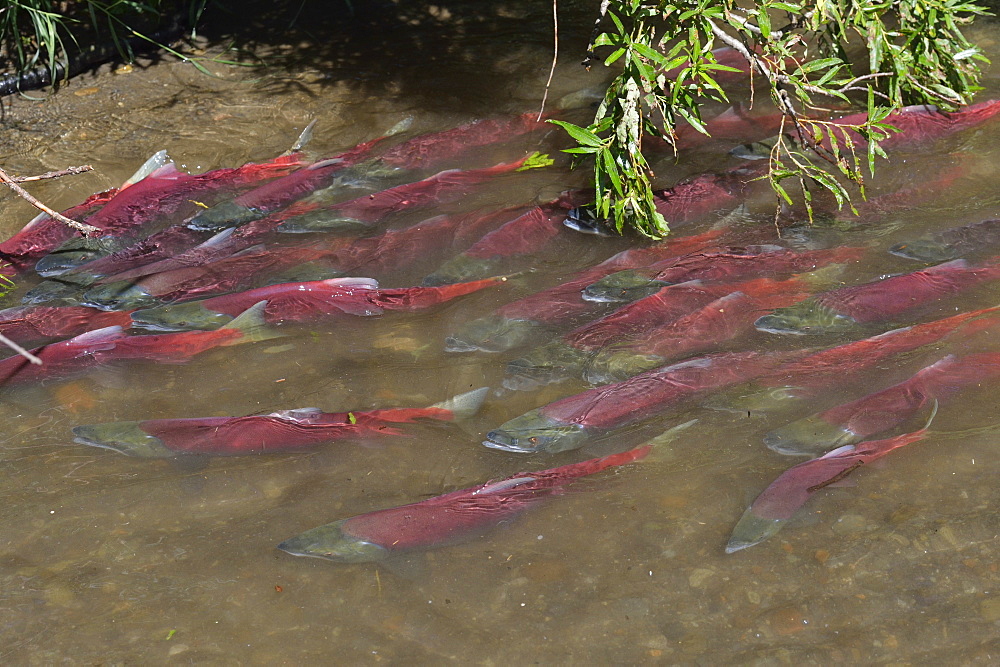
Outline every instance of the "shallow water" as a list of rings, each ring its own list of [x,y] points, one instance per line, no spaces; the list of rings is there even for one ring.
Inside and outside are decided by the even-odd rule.
[[[505,284],[424,312],[290,328],[285,338],[208,352],[185,366],[134,364],[4,392],[0,444],[0,655],[7,663],[96,662],[298,662],[345,661],[775,663],[993,661],[1000,652],[996,630],[1000,622],[995,399],[989,386],[942,405],[929,437],[852,476],[855,487],[823,489],[774,539],[728,556],[723,548],[743,509],[781,472],[797,461],[765,449],[763,433],[794,419],[901,380],[952,349],[940,346],[889,361],[857,382],[785,413],[738,415],[691,406],[597,439],[579,451],[524,457],[481,447],[485,432],[526,411],[587,387],[577,380],[529,392],[493,393],[479,415],[462,424],[407,426],[408,437],[369,443],[336,443],[308,453],[214,459],[188,464],[134,459],[72,443],[72,425],[149,418],[248,414],[314,405],[332,411],[398,406],[421,407],[478,386],[499,388],[505,364],[525,350],[494,354],[446,354],[442,343],[459,325],[608,257],[635,242],[566,233],[519,267],[528,271]],[[474,27],[458,43],[497,53],[498,85],[485,87],[473,64],[409,55],[393,85],[355,85],[342,71],[368,83],[385,74],[373,59],[320,50],[323,66],[283,59],[276,48],[264,73],[211,65],[221,78],[209,78],[180,63],[75,80],[47,103],[9,100],[1,162],[15,173],[36,173],[87,161],[95,172],[35,185],[34,194],[59,209],[124,180],[150,154],[164,147],[191,172],[267,159],[284,151],[312,118],[320,120],[310,149],[319,157],[338,153],[413,115],[415,133],[450,128],[487,112],[514,113],[536,108],[548,70],[547,34],[541,29],[518,46],[505,23],[494,33]],[[701,421],[648,461],[586,479],[510,523],[471,540],[380,564],[349,565],[292,557],[273,548],[282,540],[328,521],[420,500],[525,470],[548,468],[623,449],[695,416]],[[997,122],[898,157],[875,184],[877,193],[922,183],[952,164],[970,165],[969,173],[941,198],[850,232],[810,231],[825,241],[872,248],[841,280],[853,284],[919,266],[883,252],[893,243],[925,232],[997,216]],[[520,175],[460,202],[461,207],[496,207],[544,198],[587,180],[561,162],[554,168]],[[552,98],[599,82],[574,66],[590,21],[571,21]],[[453,166],[484,166],[560,143],[556,132],[483,151]],[[704,149],[675,165],[664,159],[657,173],[665,185],[695,170],[733,166],[721,150]],[[921,321],[1000,302],[996,282],[916,314]],[[765,193],[750,201],[757,220],[741,223],[761,241],[776,240]],[[738,344],[775,349],[851,339],[791,340],[755,333]],[[411,286],[438,265],[429,263],[379,277],[384,286]],[[5,236],[35,215],[11,197],[0,217]],[[975,36],[997,58],[995,27],[984,25]],[[1000,95],[995,75],[986,75],[983,99]],[[712,218],[678,233],[697,233],[717,222]]]

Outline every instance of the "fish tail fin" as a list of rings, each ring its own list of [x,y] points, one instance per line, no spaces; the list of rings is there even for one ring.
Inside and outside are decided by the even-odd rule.
[[[449,399],[435,404],[429,407],[435,409],[446,410],[450,412],[455,420],[468,418],[476,414],[482,406],[489,391],[489,387],[483,387],[457,395]]]
[[[647,461],[656,462],[671,459],[675,453],[669,446],[680,434],[698,422],[698,418],[690,420],[673,426],[648,441],[645,446],[650,448],[649,454],[646,458]]]
[[[268,302],[264,300],[257,303],[232,320],[219,330],[232,329],[240,331],[242,335],[238,338],[228,343],[230,345],[267,340],[285,335],[267,323],[265,319],[265,310]]]
[[[314,118],[302,131],[290,149],[282,155],[289,155],[300,152],[304,147],[312,138],[317,119]]]

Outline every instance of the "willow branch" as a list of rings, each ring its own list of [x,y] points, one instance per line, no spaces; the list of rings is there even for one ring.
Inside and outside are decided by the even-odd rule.
[[[42,365],[42,360],[15,342],[11,340],[2,334],[0,334],[0,342],[28,360],[31,363],[37,365]]]
[[[88,236],[101,232],[99,228],[73,220],[53,210],[38,200],[20,186],[17,180],[8,175],[1,167],[0,169],[0,182],[5,183],[9,187],[17,194],[27,201],[33,206],[44,212],[51,217]]]
[[[548,78],[546,84],[540,109],[536,122],[540,122],[544,114],[545,106],[557,63],[559,42],[558,41],[558,21],[557,0],[553,0],[553,33],[554,37],[553,58]]]
[[[47,172],[41,175],[24,177],[11,177],[11,180],[17,183],[29,182],[56,178],[68,175],[74,175],[91,171],[94,169],[91,165],[84,165],[80,166],[70,167],[62,170]]]

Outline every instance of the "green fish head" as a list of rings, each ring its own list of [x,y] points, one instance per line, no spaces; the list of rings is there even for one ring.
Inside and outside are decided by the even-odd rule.
[[[69,240],[48,255],[39,259],[35,266],[36,273],[44,277],[52,277],[61,275],[91,261],[109,254],[121,248],[121,242],[116,242],[113,237],[92,238],[88,237],[76,237]]]
[[[853,318],[838,313],[834,310],[823,305],[815,299],[810,298],[788,307],[777,309],[771,313],[757,319],[754,324],[756,329],[767,333],[801,335],[818,335],[838,333],[850,330],[858,324]]]
[[[148,330],[159,331],[214,330],[230,322],[234,317],[205,308],[201,303],[195,302],[172,304],[133,312],[131,316],[133,327]]]
[[[77,305],[81,303],[82,295],[82,289],[77,285],[54,280],[47,280],[39,283],[26,292],[22,298],[22,304],[27,305],[45,304],[50,305]]]
[[[586,381],[596,385],[613,383],[621,381],[648,370],[662,366],[667,361],[663,358],[658,356],[637,354],[626,350],[617,350],[613,348],[605,348],[600,352],[587,364],[583,374]]]
[[[755,384],[717,393],[701,404],[708,409],[738,413],[759,412],[768,412],[794,405],[801,398],[798,388],[791,386],[769,387],[759,387]]]
[[[918,239],[911,242],[895,244],[889,248],[889,252],[894,255],[908,259],[931,263],[938,263],[957,258],[959,254],[953,248],[930,239]]]
[[[140,426],[141,422],[115,422],[101,424],[77,426],[71,430],[75,436],[74,441],[81,444],[113,450],[125,455],[140,458],[169,458],[177,456],[177,452],[166,447],[160,439],[150,435],[143,431]]]
[[[815,414],[774,430],[765,435],[764,440],[767,447],[780,454],[818,456],[842,446],[859,442],[861,438],[849,430],[839,425],[831,424]]]
[[[495,274],[494,268],[496,263],[488,259],[474,257],[464,254],[459,254],[443,264],[434,272],[423,279],[422,285],[426,287],[440,286],[488,278]]]
[[[389,553],[387,549],[379,545],[361,540],[345,534],[341,527],[347,520],[341,520],[306,531],[279,544],[277,548],[295,556],[312,557],[348,563],[374,562],[384,559]]]
[[[725,548],[726,553],[729,554],[755,545],[776,534],[788,519],[759,517],[752,512],[752,506],[745,511],[735,528]]]
[[[370,224],[353,218],[341,217],[330,211],[315,211],[288,219],[277,226],[276,231],[282,233],[311,233],[315,232],[332,233],[355,233],[370,228]]]
[[[82,299],[82,304],[88,306],[107,311],[127,310],[158,305],[159,301],[138,285],[129,281],[119,281],[94,287],[84,293]]]
[[[186,222],[188,228],[199,231],[211,231],[216,232],[243,224],[263,217],[265,213],[259,210],[241,205],[232,200],[228,200],[215,205],[198,213],[190,218]]]
[[[539,323],[529,320],[514,320],[491,314],[469,322],[453,335],[446,338],[445,350],[449,352],[468,352],[479,351],[497,353],[506,351],[526,343],[540,327]]]
[[[585,301],[604,303],[620,303],[634,301],[656,293],[668,283],[651,279],[640,272],[632,270],[624,270],[612,274],[588,286],[583,290],[582,297]]]
[[[561,382],[579,374],[590,354],[557,340],[534,349],[524,356],[508,363],[503,385],[507,389],[517,391],[531,390],[549,384]]]
[[[489,432],[483,445],[490,448],[519,453],[554,453],[576,449],[583,445],[587,437],[582,425],[562,423],[544,415],[537,409],[508,421],[495,430]]]

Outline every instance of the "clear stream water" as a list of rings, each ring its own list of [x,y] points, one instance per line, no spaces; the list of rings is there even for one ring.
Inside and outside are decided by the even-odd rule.
[[[291,329],[288,338],[213,351],[181,366],[130,365],[4,392],[0,417],[0,659],[9,664],[120,663],[305,664],[327,662],[624,663],[749,664],[994,662],[1000,654],[996,385],[967,391],[941,408],[929,437],[852,476],[854,487],[823,489],[774,539],[729,556],[723,551],[730,532],[747,505],[782,471],[797,461],[765,449],[762,434],[790,420],[896,382],[948,351],[937,347],[887,362],[857,383],[782,414],[730,414],[690,406],[560,455],[521,456],[482,448],[484,432],[532,408],[587,388],[581,381],[491,396],[480,414],[461,425],[408,426],[409,437],[364,444],[342,442],[299,454],[211,459],[200,466],[134,459],[72,443],[72,425],[147,418],[247,414],[315,405],[331,411],[397,406],[420,407],[480,385],[499,389],[505,364],[525,350],[492,355],[444,353],[443,339],[464,322],[560,280],[637,242],[567,232],[524,263],[531,270],[506,284],[428,311]],[[36,173],[80,163],[94,164],[93,173],[34,185],[31,191],[58,209],[123,181],[148,156],[163,147],[190,172],[269,159],[287,148],[310,119],[319,119],[311,149],[318,157],[338,153],[413,115],[414,133],[445,129],[487,114],[537,109],[550,61],[545,8],[530,15],[540,27],[520,37],[499,9],[493,27],[462,23],[447,54],[434,49],[444,18],[415,26],[425,43],[398,49],[395,69],[375,55],[392,38],[293,43],[268,50],[266,69],[242,70],[208,62],[217,79],[179,63],[109,71],[75,80],[47,101],[5,100],[0,163],[15,173]],[[274,545],[308,528],[366,511],[409,503],[525,470],[548,468],[627,448],[675,423],[697,417],[700,423],[648,461],[586,479],[508,524],[477,538],[383,564],[348,565],[284,555]],[[843,274],[848,284],[918,267],[883,251],[894,242],[933,230],[997,216],[998,122],[897,157],[875,184],[876,193],[921,184],[956,162],[971,168],[942,198],[854,230],[825,232],[826,241],[871,247],[868,256]],[[496,207],[544,198],[587,180],[561,159],[554,168],[525,174],[465,199],[458,207]],[[601,82],[576,66],[590,19],[579,8],[566,31],[552,98]],[[733,166],[722,147],[708,146],[675,162],[663,159],[656,174],[665,186],[690,173]],[[477,153],[452,166],[485,166],[540,148],[551,151],[563,140],[554,132]],[[996,283],[918,313],[921,321],[1000,302]],[[0,233],[11,234],[35,214],[10,195],[0,213]],[[775,240],[769,194],[749,202],[761,240]],[[429,262],[379,277],[384,286],[411,286],[438,265]],[[770,349],[805,344],[756,333],[739,344]],[[984,24],[972,35],[996,58],[996,26]],[[996,74],[988,73],[982,99],[1000,96]],[[293,58],[292,46],[315,50],[316,62]],[[717,221],[710,219],[678,233],[700,232]]]

